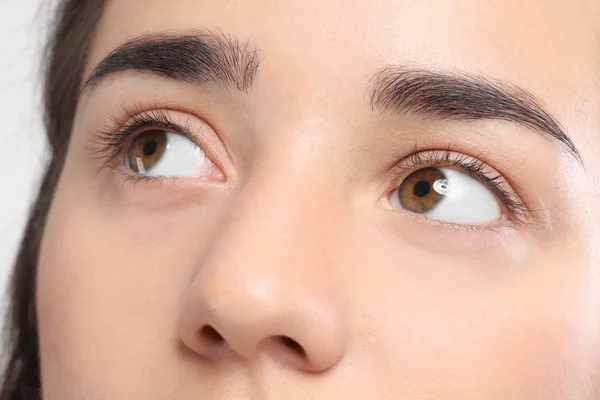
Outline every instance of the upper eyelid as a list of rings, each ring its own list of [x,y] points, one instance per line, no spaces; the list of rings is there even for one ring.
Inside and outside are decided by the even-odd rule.
[[[127,131],[130,135],[135,136],[151,129],[161,129],[171,131],[182,134],[195,143],[200,146],[201,144],[197,142],[195,135],[191,134],[188,120],[183,124],[174,120],[166,111],[160,110],[151,110],[143,113],[131,116],[131,119],[122,126],[121,131],[123,133]]]
[[[488,174],[500,175],[504,179],[504,175],[486,162],[475,156],[468,155],[460,151],[449,149],[436,150],[436,149],[416,151],[409,156],[393,165],[394,174],[404,176],[410,173],[409,169],[414,168],[437,165],[462,166],[469,165],[485,168],[489,168]]]

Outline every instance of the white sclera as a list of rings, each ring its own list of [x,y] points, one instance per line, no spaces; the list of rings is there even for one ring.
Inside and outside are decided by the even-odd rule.
[[[460,224],[485,224],[499,219],[502,215],[502,211],[496,198],[487,187],[475,179],[467,175],[456,170],[444,168],[438,168],[447,179],[434,182],[432,189],[443,195],[443,197],[437,205],[431,210],[422,215],[432,219]]]
[[[143,162],[141,158],[136,159],[140,174],[145,176],[160,177],[200,177],[210,175],[212,164],[200,147],[184,136],[166,131],[166,147],[163,154],[157,162],[150,168],[139,168]]]

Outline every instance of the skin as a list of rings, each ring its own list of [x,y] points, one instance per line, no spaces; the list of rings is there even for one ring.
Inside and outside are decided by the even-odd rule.
[[[110,0],[87,63],[85,77],[117,46],[146,33],[215,28],[259,48],[263,59],[252,90],[244,94],[217,88],[207,89],[146,74],[124,72],[110,77],[80,99],[66,161],[43,239],[38,274],[37,300],[44,399],[407,399],[590,400],[600,397],[600,214],[598,210],[600,167],[600,7],[595,0],[482,2],[474,0],[422,1],[282,1]],[[371,75],[384,65],[408,65],[445,71],[460,70],[516,84],[535,95],[566,130],[581,153],[585,168],[556,142],[515,123],[491,120],[461,121],[427,119],[416,115],[381,115],[370,109],[366,92]],[[419,151],[444,149],[450,146],[495,168],[534,212],[526,225],[511,218],[476,228],[438,223],[405,210],[393,209],[384,199],[404,178],[391,173],[394,164]],[[122,104],[176,110],[191,120],[225,179],[209,182],[186,178],[157,182],[123,182],[119,173],[92,156],[96,132],[110,124],[112,115],[123,119]],[[200,334],[209,325],[224,339],[210,341]],[[282,334],[298,342],[306,356],[279,340]]]

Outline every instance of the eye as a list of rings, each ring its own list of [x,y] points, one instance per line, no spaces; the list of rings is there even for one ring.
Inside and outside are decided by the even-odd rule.
[[[462,172],[448,168],[430,168],[420,169],[410,174],[403,180],[398,189],[394,190],[389,196],[390,205],[395,209],[402,209],[426,216],[431,219],[459,224],[466,224],[473,225],[490,223],[502,218],[502,210],[496,196],[483,184],[476,179]]]
[[[205,152],[196,144],[182,135],[163,130],[148,130],[138,135],[133,141],[126,160],[127,167],[132,171],[142,176],[159,177],[207,177],[211,175],[214,165],[206,156]]]

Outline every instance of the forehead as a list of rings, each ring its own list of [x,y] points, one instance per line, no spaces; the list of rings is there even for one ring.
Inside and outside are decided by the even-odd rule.
[[[296,0],[279,1],[265,0],[222,0],[216,1],[184,0],[108,0],[98,45],[104,53],[130,38],[144,33],[175,29],[218,28],[243,39],[251,39],[258,47],[287,56],[313,56],[303,60],[308,64],[319,59],[324,65],[338,57],[361,59],[367,58],[377,62],[409,61],[468,69],[491,70],[507,74],[516,69],[524,77],[538,76],[542,66],[547,76],[555,77],[575,69],[574,62],[598,60],[598,39],[600,19],[600,3],[594,0],[553,1],[549,0],[506,0],[493,2],[476,0],[348,0],[342,1]]]
[[[534,93],[569,131],[597,130],[598,123],[600,64],[600,2],[593,0],[554,1],[550,0],[509,0],[497,1],[465,0],[341,0],[333,1],[311,0],[221,0],[217,1],[185,0],[109,0],[87,68],[87,73],[111,51],[128,40],[147,33],[205,28],[217,29],[251,43],[262,52],[261,75],[265,84],[281,85],[283,81],[291,86],[290,77],[305,84],[298,90],[317,91],[324,86],[359,86],[379,67],[390,64],[408,65],[472,72],[514,83]],[[595,128],[581,126],[581,113],[595,116]]]

